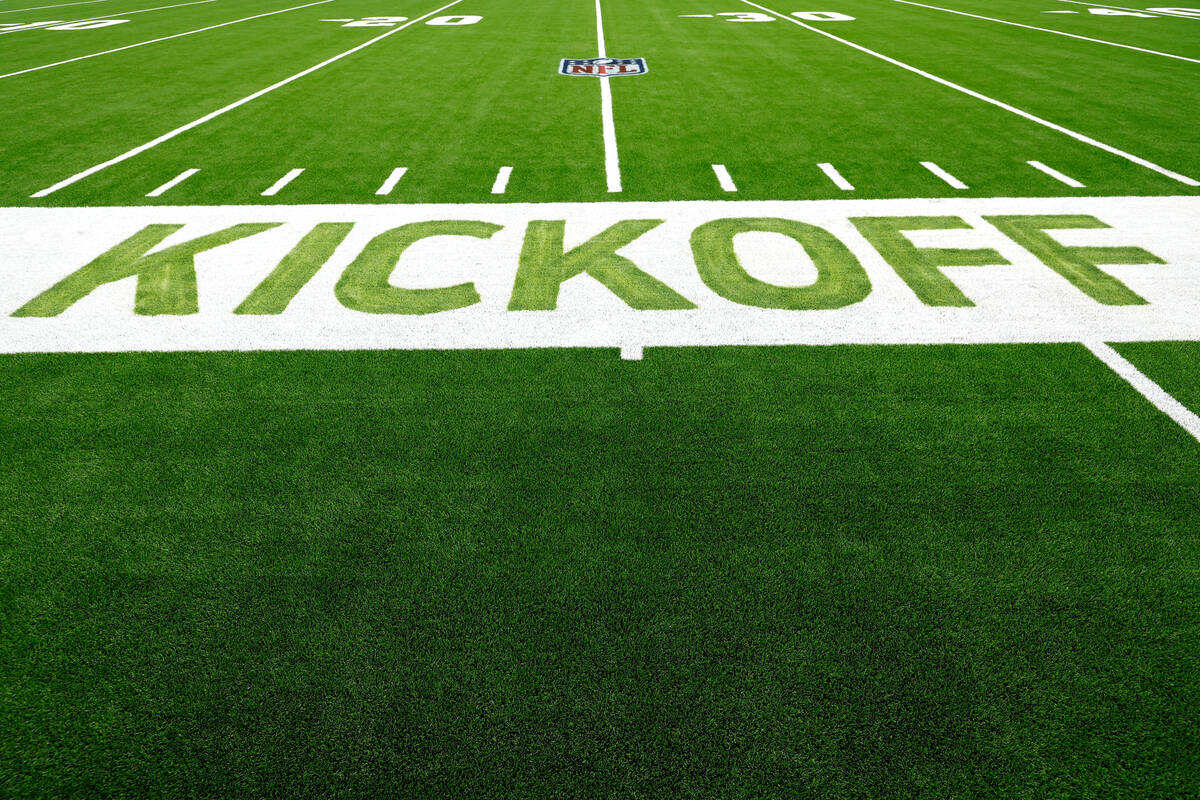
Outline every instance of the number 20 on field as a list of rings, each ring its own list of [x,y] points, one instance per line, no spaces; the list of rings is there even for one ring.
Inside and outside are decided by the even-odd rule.
[[[373,16],[356,19],[326,19],[320,21],[346,23],[340,26],[346,28],[359,27],[393,27],[410,19],[402,16]],[[439,16],[428,20],[424,24],[434,26],[455,26],[470,25],[480,22],[483,16],[467,15]]]

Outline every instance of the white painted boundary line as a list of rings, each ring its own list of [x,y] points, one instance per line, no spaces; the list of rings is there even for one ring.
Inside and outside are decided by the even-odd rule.
[[[404,167],[394,168],[388,177],[375,193],[378,196],[384,196],[389,195],[408,169]]]
[[[817,165],[826,176],[840,189],[844,191],[854,191],[855,187],[841,175],[839,171],[830,163],[821,163]]]
[[[1200,441],[1200,417],[1188,409],[1109,345],[1102,342],[1082,342],[1085,347],[1161,411],[1178,424],[1194,438]]]
[[[1049,176],[1059,181],[1072,188],[1085,188],[1084,184],[1077,180],[1068,176],[1061,172],[1050,167],[1039,161],[1033,160],[1026,162],[1031,166]]]
[[[1200,186],[1200,181],[1165,168],[1148,160],[1099,141],[1008,104],[977,92],[855,43],[748,0],[741,0],[746,4],[770,13],[779,18],[874,57],[967,95],[990,104],[1055,131],[1187,185],[1195,187]]]
[[[622,186],[619,162],[619,156],[612,105],[611,87],[607,77],[600,77],[603,140],[605,153],[605,167],[607,191],[611,193],[622,192]],[[601,0],[595,0],[598,57],[603,58],[607,57],[601,7]]]
[[[45,9],[96,3],[101,2],[106,2],[109,0],[82,0],[81,2],[63,3],[64,4],[41,6],[28,8],[4,10],[0,12],[0,14],[17,13],[25,11],[41,10]]]
[[[148,193],[146,197],[158,197],[198,172],[198,168],[192,168],[186,170],[180,174]]]
[[[722,190],[726,192],[736,192],[737,188],[728,171],[724,165],[716,164],[711,165]]]
[[[895,2],[998,23],[1022,28],[1054,34],[1075,39],[1117,47],[1154,55],[1200,64],[1200,59],[1192,58],[1115,42],[1024,24],[926,4],[907,0],[892,0]]]
[[[44,27],[62,24],[70,24],[108,19],[115,17],[121,17],[193,5],[211,3],[217,0],[192,0],[192,2],[181,3],[177,4],[146,9],[122,12],[82,19],[65,21],[59,20],[43,22],[13,30],[0,31],[0,35],[21,32],[28,30],[36,30]]]
[[[491,190],[491,194],[504,194],[514,167],[509,166],[502,166],[499,170]]]
[[[949,173],[934,162],[924,161],[920,162],[923,167],[953,188],[959,190],[967,190],[969,187],[959,179]]]
[[[260,194],[263,196],[273,196],[277,194],[286,186],[304,172],[304,168],[295,168],[290,170],[267,189]]]
[[[1060,0],[1060,2],[1065,2],[1092,7],[1099,7],[1150,14],[1169,17],[1188,19],[1200,19],[1200,17],[1187,14],[1181,14],[1172,12],[1156,11],[1150,11],[1147,9],[1135,8],[1088,2],[1079,2],[1079,0]]]
[[[40,198],[71,185],[115,164],[121,163],[239,107],[353,54],[457,4],[463,0],[454,0],[448,4],[410,21],[302,71],[214,111],[115,157],[67,178],[47,188],[34,193],[31,197]]]
[[[12,77],[122,51],[220,28],[252,20],[332,2],[334,0],[317,0],[307,4],[251,16],[201,28],[94,53],[28,68],[0,75],[0,79]]]

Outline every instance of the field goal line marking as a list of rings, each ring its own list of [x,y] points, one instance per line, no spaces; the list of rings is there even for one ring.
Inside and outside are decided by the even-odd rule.
[[[779,18],[930,80],[997,107],[1099,149],[1192,187],[1200,187],[1200,181],[1170,170],[1155,163],[1077,132],[1006,103],[975,91],[868,48],[807,24],[749,0],[740,0],[744,3],[770,13]]]
[[[135,43],[124,46],[16,71],[0,75],[0,79],[8,78],[109,54],[142,46],[165,41],[269,16],[288,12],[326,3],[333,2],[333,0],[316,0],[316,2],[242,18],[197,29]]]
[[[82,0],[79,2],[75,2],[34,7],[28,8],[0,10],[0,14],[18,13],[20,12],[56,8],[103,2],[107,2],[110,0]]]
[[[193,129],[226,113],[353,54],[457,4],[463,0],[454,0],[448,4],[412,20],[304,70],[220,108],[113,158],[82,171],[31,195],[32,199],[44,197],[109,167],[125,161]]]
[[[1081,344],[1157,408],[1169,417],[1194,438],[1200,442],[1200,417],[1187,408],[1108,344],[1097,341],[1086,341]]]
[[[1079,40],[1102,44],[1183,61],[1200,64],[1200,59],[1192,58],[1150,49],[1085,36],[1081,35],[1004,20],[962,11],[935,6],[909,0],[891,0],[894,2],[998,23],[1032,30],[1050,33]]]
[[[622,191],[622,185],[610,82],[607,77],[600,76],[602,126],[605,160],[606,188],[609,193],[617,193]],[[601,0],[595,0],[598,58],[607,58],[606,46],[601,6]]]
[[[24,32],[30,30],[38,30],[50,26],[95,21],[125,16],[199,4],[215,2],[217,0],[194,0],[188,2],[165,6],[116,13],[75,20],[63,21],[50,21],[12,30],[0,31],[0,35]]]
[[[1147,9],[1110,5],[1106,4],[1089,2],[1080,2],[1080,0],[1058,0],[1064,2],[1092,7],[1099,7],[1150,14],[1161,16],[1188,19],[1200,19],[1200,17],[1192,15],[1160,11],[1150,11]]]

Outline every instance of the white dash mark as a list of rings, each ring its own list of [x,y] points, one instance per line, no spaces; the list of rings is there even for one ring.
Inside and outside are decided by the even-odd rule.
[[[274,196],[283,188],[304,172],[304,168],[296,168],[291,170],[273,184],[267,189],[260,194],[263,196]]]
[[[712,168],[719,182],[721,189],[726,192],[736,192],[737,188],[725,166],[713,163]]]
[[[382,196],[389,195],[406,172],[408,168],[402,167],[394,169],[388,177],[375,193],[378,196]]]
[[[500,168],[497,175],[491,190],[491,194],[504,194],[512,172],[514,167],[509,166],[505,166]]]
[[[1178,424],[1194,438],[1200,441],[1200,417],[1188,409],[1109,345],[1102,342],[1082,342],[1085,347],[1161,411]]]
[[[817,165],[827,177],[840,189],[844,191],[852,191],[856,188],[841,175],[839,171],[830,163],[821,163]]]
[[[176,186],[199,171],[200,169],[192,168],[184,171],[175,177],[148,193],[146,197],[159,197],[172,188]]]
[[[1049,176],[1073,188],[1085,188],[1084,184],[1050,167],[1039,161],[1033,160],[1026,162],[1031,166]]]
[[[622,360],[633,361],[639,361],[643,359],[643,346],[624,346],[620,348],[620,357]]]
[[[969,188],[967,185],[943,169],[935,163],[931,162],[920,162],[923,167],[952,187],[959,190],[965,190]]]

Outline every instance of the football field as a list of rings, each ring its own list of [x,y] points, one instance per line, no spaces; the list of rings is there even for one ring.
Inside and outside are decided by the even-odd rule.
[[[1200,783],[1200,7],[1091,4],[1077,0],[728,0],[0,0],[0,694],[0,797],[1190,797]]]

